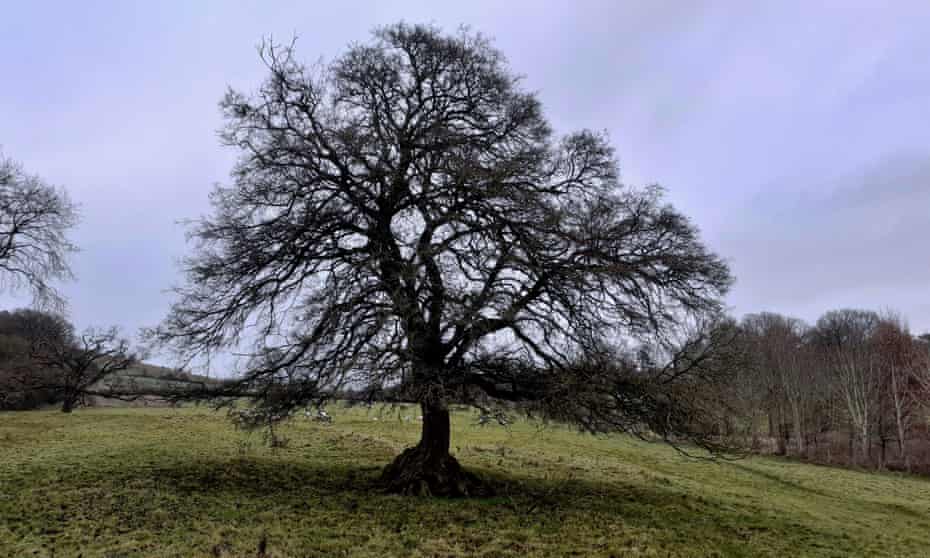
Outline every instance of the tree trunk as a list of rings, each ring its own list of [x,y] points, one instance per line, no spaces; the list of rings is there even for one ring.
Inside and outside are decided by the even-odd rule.
[[[783,413],[779,410],[775,424],[769,428],[774,429],[774,435],[776,446],[775,451],[776,455],[787,455],[787,442],[786,444],[787,437],[786,426],[784,423]]]
[[[848,433],[848,460],[851,465],[853,465],[856,463],[855,458],[854,449],[855,431],[852,425],[850,425],[850,429]]]
[[[64,398],[62,405],[62,409],[61,409],[63,413],[71,413],[76,405],[76,398],[69,395]]]
[[[800,411],[797,404],[793,404],[792,413],[793,411],[794,429],[796,440],[796,448],[800,457],[806,457],[805,433],[803,427]]]
[[[464,470],[449,452],[450,444],[450,417],[448,407],[444,404],[422,403],[423,421],[421,439],[417,446],[407,449],[385,468],[381,477],[381,481],[389,492],[411,495],[454,497],[482,495],[489,495],[489,489],[475,475]]]
[[[911,467],[910,460],[909,456],[906,451],[906,439],[903,433],[899,432],[898,439],[898,455],[904,465],[906,471],[909,473],[911,472]]]
[[[872,455],[871,451],[872,445],[872,437],[870,432],[867,426],[863,426],[863,431],[861,435],[863,447],[863,454],[867,464],[871,467],[872,461]]]

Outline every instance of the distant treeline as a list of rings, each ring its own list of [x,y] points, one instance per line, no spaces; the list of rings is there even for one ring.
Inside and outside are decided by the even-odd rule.
[[[724,389],[729,411],[722,426],[723,434],[740,437],[755,451],[792,456],[823,463],[930,472],[930,335],[913,336],[900,316],[860,310],[839,310],[826,313],[812,327],[800,320],[773,313],[747,315],[739,325],[739,342],[747,357],[746,364],[735,371],[734,381]]]

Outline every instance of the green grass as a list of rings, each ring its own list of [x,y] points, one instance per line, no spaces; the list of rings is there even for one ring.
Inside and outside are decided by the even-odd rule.
[[[840,470],[768,459],[718,463],[689,460],[667,447],[616,437],[593,437],[521,423],[510,429],[474,426],[474,416],[461,411],[453,420],[453,451],[464,465],[497,482],[502,491],[496,498],[453,501],[383,495],[374,486],[381,467],[418,436],[419,425],[384,415],[376,422],[363,410],[335,411],[336,421],[329,427],[298,419],[282,431],[291,441],[286,449],[263,446],[260,435],[236,431],[221,413],[191,409],[85,409],[68,416],[55,412],[0,413],[0,556],[147,556],[256,556],[261,539],[267,541],[267,556],[926,556],[930,555],[930,481],[911,477]]]

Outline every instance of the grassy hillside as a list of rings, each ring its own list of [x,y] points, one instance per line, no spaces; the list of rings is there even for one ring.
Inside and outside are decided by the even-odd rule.
[[[180,382],[194,382],[217,383],[217,379],[185,372],[171,368],[165,367],[143,362],[140,362],[126,370],[116,373],[115,376],[123,378],[133,378],[137,380],[148,380],[156,383],[161,382],[177,383]]]
[[[383,414],[377,422],[363,410],[338,411],[331,427],[300,419],[282,431],[291,440],[287,448],[267,448],[258,436],[235,431],[223,416],[204,409],[86,409],[67,417],[57,412],[0,413],[0,556],[178,556],[258,556],[262,546],[268,556],[910,556],[927,556],[930,548],[930,481],[902,476],[867,474],[766,459],[719,463],[687,460],[668,448],[619,437],[594,438],[559,429],[538,430],[533,424],[519,423],[511,430],[474,426],[474,415],[462,412],[454,416],[453,450],[465,465],[500,482],[501,494],[493,499],[448,501],[382,495],[372,490],[381,466],[417,437],[419,424]]]
[[[192,374],[169,368],[142,362],[135,365],[128,369],[116,373],[94,386],[94,389],[103,390],[112,385],[121,386],[130,386],[134,389],[143,390],[167,390],[188,387],[191,382],[208,384],[217,384],[220,380],[205,376]],[[90,407],[127,407],[150,406],[167,406],[166,402],[155,397],[145,397],[132,401],[128,401],[98,396],[90,396],[85,399]]]

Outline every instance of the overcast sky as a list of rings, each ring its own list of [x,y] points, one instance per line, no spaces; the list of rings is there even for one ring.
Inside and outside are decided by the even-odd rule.
[[[77,326],[118,324],[130,333],[163,317],[172,297],[165,290],[180,280],[176,260],[185,253],[184,229],[175,222],[209,212],[207,197],[213,183],[225,181],[235,154],[219,146],[215,132],[221,125],[217,104],[227,86],[253,90],[265,76],[255,48],[264,35],[284,39],[298,34],[297,53],[308,62],[338,56],[349,42],[366,40],[373,26],[398,21],[433,23],[450,30],[464,23],[494,38],[528,88],[537,91],[556,130],[607,129],[619,153],[624,181],[632,184],[661,183],[673,202],[696,221],[707,243],[730,262],[738,280],[728,300],[735,314],[772,310],[812,321],[825,310],[843,307],[900,310],[918,333],[930,328],[930,2],[637,2],[609,1],[327,2],[88,1],[51,3],[34,0],[5,3],[0,13],[0,145],[7,156],[68,191],[82,207],[83,223],[72,237],[83,250],[73,259],[78,281],[62,286]],[[0,308],[28,305],[29,298],[0,295]]]

